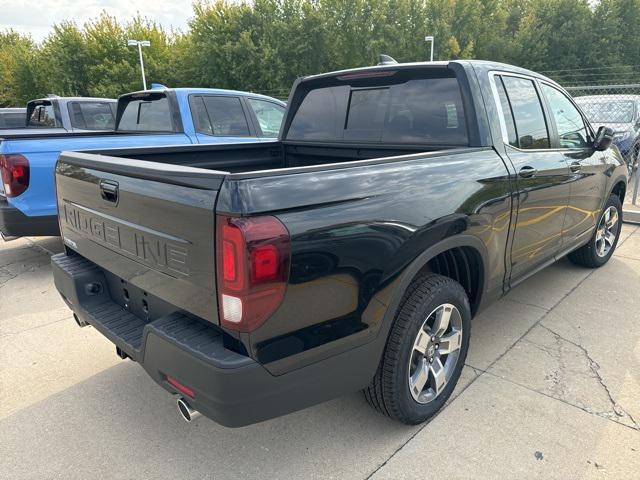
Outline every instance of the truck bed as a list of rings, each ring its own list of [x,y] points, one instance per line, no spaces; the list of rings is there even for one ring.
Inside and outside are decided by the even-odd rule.
[[[268,176],[268,170],[276,170],[315,166],[323,168],[334,167],[338,164],[366,160],[376,160],[391,161],[407,155],[442,152],[452,150],[463,151],[465,147],[444,145],[436,146],[417,145],[413,146],[382,145],[378,146],[352,144],[354,145],[330,146],[319,144],[305,144],[275,141],[271,142],[252,142],[221,145],[194,145],[164,146],[141,148],[120,148],[86,151],[87,155],[81,157],[83,162],[99,161],[95,155],[103,157],[120,158],[126,163],[131,159],[168,165],[176,165],[230,173],[240,173],[263,172]],[[159,165],[148,165],[150,170],[163,170]],[[106,158],[102,165],[111,161]]]

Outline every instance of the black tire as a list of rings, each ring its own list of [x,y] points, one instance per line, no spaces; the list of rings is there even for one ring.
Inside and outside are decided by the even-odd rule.
[[[622,223],[622,205],[618,195],[611,194],[606,203],[598,218],[594,232],[592,236],[587,244],[572,252],[567,256],[571,261],[578,265],[590,268],[597,268],[602,266],[607,263],[613,254],[617,246],[619,240]],[[615,239],[611,247],[605,255],[599,255],[597,252],[597,238],[600,226],[606,211],[613,206],[617,211],[618,217],[615,228]]]
[[[365,397],[370,405],[381,413],[406,424],[417,424],[423,422],[435,414],[445,403],[452,393],[461,373],[468,352],[471,324],[471,313],[468,298],[462,286],[452,279],[440,275],[428,273],[414,280],[407,290],[396,314],[379,367],[370,385],[364,391]],[[428,315],[443,304],[451,304],[457,308],[461,318],[461,343],[459,353],[453,367],[451,375],[446,384],[435,398],[427,403],[419,403],[412,395],[409,385],[409,364],[414,354],[414,343]]]

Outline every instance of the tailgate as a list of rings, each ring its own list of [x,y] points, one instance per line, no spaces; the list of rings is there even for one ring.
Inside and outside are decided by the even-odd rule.
[[[217,193],[226,174],[209,170],[91,154],[62,152],[56,167],[56,186],[61,233],[67,246],[103,269],[118,277],[123,286],[130,284],[141,290],[144,295],[150,294],[176,307],[218,324],[215,278],[215,259],[214,210]],[[111,281],[109,288],[116,288]]]

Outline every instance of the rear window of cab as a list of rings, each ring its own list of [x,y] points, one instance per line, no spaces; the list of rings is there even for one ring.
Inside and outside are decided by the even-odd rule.
[[[452,76],[425,78],[409,78],[405,75],[396,75],[392,72],[389,76],[368,79],[354,74],[334,78],[337,84],[309,89],[304,96],[287,132],[287,140],[299,141],[387,143],[400,144],[429,144],[463,146],[469,142],[462,98],[458,80]]]
[[[162,92],[146,93],[134,94],[121,99],[120,102],[124,105],[117,126],[117,131],[129,131],[156,132],[165,133],[174,131],[172,120],[171,110],[168,97]]]

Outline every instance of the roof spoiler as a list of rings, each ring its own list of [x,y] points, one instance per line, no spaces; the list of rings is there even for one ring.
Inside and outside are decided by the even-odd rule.
[[[156,90],[165,89],[169,89],[166,86],[158,83],[152,83],[151,86],[151,90]]]

